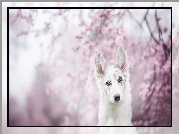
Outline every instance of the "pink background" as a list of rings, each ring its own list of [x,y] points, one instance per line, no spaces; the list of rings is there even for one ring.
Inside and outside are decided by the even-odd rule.
[[[97,118],[99,97],[98,90],[95,81],[94,55],[96,51],[100,51],[106,59],[108,64],[113,64],[117,47],[119,44],[123,45],[127,52],[131,75],[131,84],[133,99],[132,108],[133,106],[133,116],[132,120],[134,125],[145,126],[170,125],[171,121],[170,118],[171,76],[170,72],[171,68],[171,54],[169,50],[171,49],[170,37],[171,33],[171,16],[170,10],[157,10],[157,17],[155,15],[155,10],[149,10],[147,17],[147,21],[150,25],[151,33],[144,17],[147,10],[76,10],[57,10],[44,10],[28,9],[22,10],[14,9],[9,11],[9,87],[10,125],[47,126],[86,126],[90,125],[97,126]],[[6,63],[7,59],[7,48],[6,44],[7,38],[7,33],[6,29],[7,25],[7,6],[65,6],[143,6],[147,5],[143,3],[43,3],[2,3],[2,52],[3,58],[2,62],[3,70],[2,74],[3,78],[2,93],[2,110],[3,133],[55,133],[59,134],[72,133],[97,133],[99,128],[70,128],[66,127],[54,128],[7,128],[7,67]],[[179,3],[149,3],[148,6],[173,6],[172,35],[173,35],[172,44],[172,88],[172,103],[173,111],[172,128],[137,128],[139,134],[172,133],[176,133],[178,121],[178,99],[179,93],[176,80],[178,77],[179,68],[178,35],[178,24],[179,20],[175,17],[179,6]],[[158,21],[157,25],[156,17]]]

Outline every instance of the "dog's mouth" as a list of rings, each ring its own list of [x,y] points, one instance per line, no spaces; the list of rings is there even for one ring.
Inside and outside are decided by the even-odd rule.
[[[120,101],[121,100],[117,101],[114,101],[114,103],[119,103]]]
[[[118,101],[112,100],[111,103],[113,104],[117,104],[121,102],[119,99]]]

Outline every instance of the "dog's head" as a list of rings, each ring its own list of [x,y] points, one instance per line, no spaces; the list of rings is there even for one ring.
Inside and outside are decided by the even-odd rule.
[[[102,86],[103,87],[99,90],[104,90],[101,92],[104,92],[110,101],[110,102],[115,103],[120,102],[124,100],[124,94],[125,92],[127,75],[129,71],[128,65],[126,59],[126,55],[124,50],[122,46],[119,46],[116,55],[116,60],[114,65],[110,66],[106,66],[105,60],[103,56],[98,52],[97,51],[95,59],[96,71],[96,75],[98,80],[100,80],[100,86]]]

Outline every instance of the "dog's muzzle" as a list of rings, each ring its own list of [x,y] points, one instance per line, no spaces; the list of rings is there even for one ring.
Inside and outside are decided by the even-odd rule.
[[[114,99],[115,101],[119,101],[120,99],[120,94],[116,94],[115,96],[114,94]]]

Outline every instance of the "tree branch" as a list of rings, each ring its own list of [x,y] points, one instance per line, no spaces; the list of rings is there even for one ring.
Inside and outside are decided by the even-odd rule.
[[[148,8],[146,14],[145,12],[144,20],[146,23],[150,33],[152,39],[158,44],[159,44],[159,43],[155,37],[154,36],[152,32],[148,22],[147,17],[149,10]]]

